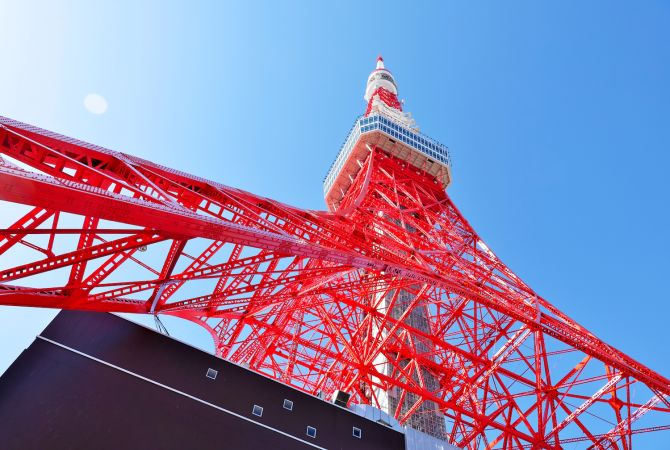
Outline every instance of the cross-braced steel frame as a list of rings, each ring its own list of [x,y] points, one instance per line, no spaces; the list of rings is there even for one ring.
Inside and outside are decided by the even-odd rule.
[[[328,395],[337,389],[352,393],[352,402],[377,405],[379,392],[395,392],[400,398],[393,414],[403,424],[414,414],[425,414],[427,402],[443,415],[449,441],[467,449],[560,449],[573,442],[601,449],[631,449],[634,433],[664,429],[664,425],[637,430],[634,423],[644,416],[670,417],[670,381],[602,341],[543,299],[506,267],[475,233],[434,178],[373,146],[336,213],[304,210],[146,161],[2,118],[0,122],[0,196],[4,226],[0,233],[0,304],[10,305],[169,315],[195,322],[211,333],[218,355],[306,391]],[[417,309],[425,322],[419,326],[408,318]]]

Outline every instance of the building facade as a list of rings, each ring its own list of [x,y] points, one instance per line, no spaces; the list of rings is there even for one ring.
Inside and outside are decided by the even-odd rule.
[[[2,450],[59,449],[304,449],[405,450],[405,434],[346,409],[305,393],[112,314],[62,310],[58,315],[0,378],[0,441]]]

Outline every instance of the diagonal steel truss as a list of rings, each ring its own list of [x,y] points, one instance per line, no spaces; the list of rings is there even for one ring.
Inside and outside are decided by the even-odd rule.
[[[211,333],[218,355],[313,394],[328,395],[337,389],[352,393],[352,402],[379,405],[378,391],[397,392],[400,398],[393,414],[402,423],[426,411],[426,403],[443,414],[449,441],[467,449],[558,449],[571,442],[587,442],[594,448],[631,449],[635,432],[663,429],[664,425],[637,430],[632,425],[643,416],[654,415],[665,424],[670,416],[670,381],[602,341],[543,299],[506,267],[476,234],[435,179],[374,147],[370,151],[337,213],[304,210],[136,158],[0,117],[0,196],[4,229],[0,230],[0,304],[171,315],[195,322]],[[418,326],[409,316],[417,310],[425,322]]]

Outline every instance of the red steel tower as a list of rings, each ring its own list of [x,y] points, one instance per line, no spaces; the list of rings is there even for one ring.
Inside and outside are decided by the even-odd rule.
[[[327,397],[340,390],[351,395],[349,403],[373,405],[408,426],[466,449],[561,449],[575,442],[580,448],[631,449],[634,434],[668,428],[670,381],[594,336],[531,289],[510,270],[478,236],[445,193],[452,177],[448,148],[420,133],[398,99],[396,82],[380,58],[366,85],[367,112],[357,119],[323,184],[328,211],[304,210],[134,157],[0,117],[0,194],[3,228],[0,232],[0,304],[177,316],[199,324],[212,335],[218,355],[305,391]]]

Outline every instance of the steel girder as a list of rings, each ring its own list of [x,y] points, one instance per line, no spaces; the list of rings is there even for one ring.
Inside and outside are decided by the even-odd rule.
[[[0,122],[0,193],[5,228],[0,231],[0,304],[173,315],[195,322],[211,333],[217,354],[310,393],[328,395],[338,388],[352,393],[352,402],[379,404],[378,391],[396,392],[400,397],[394,416],[404,423],[428,401],[445,417],[448,440],[468,449],[559,448],[568,443],[586,441],[596,448],[632,448],[633,423],[646,414],[670,418],[670,381],[602,341],[543,299],[506,267],[476,234],[435,179],[373,147],[336,214],[304,210],[133,157],[2,118]],[[418,325],[409,319],[415,309],[426,322]],[[411,301],[403,303],[400,292],[411,293]]]

